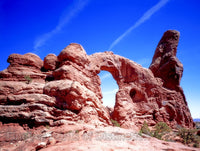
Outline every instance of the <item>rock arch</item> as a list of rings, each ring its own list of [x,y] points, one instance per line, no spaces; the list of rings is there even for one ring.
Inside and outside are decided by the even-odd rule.
[[[119,90],[116,95],[116,101],[112,118],[113,118],[120,122],[121,125],[125,127],[133,127],[141,124],[145,120],[152,125],[159,121],[163,121],[172,126],[176,126],[176,124],[192,127],[193,125],[192,119],[190,113],[182,88],[180,86],[180,82],[182,75],[183,70],[183,66],[177,58],[176,55],[179,38],[180,35],[178,31],[170,30],[165,32],[159,43],[154,55],[152,62],[149,69],[144,68],[138,64],[130,60],[120,56],[113,54],[112,52],[96,53],[90,56],[89,57],[93,68],[98,72],[101,70],[105,70],[111,73],[119,86]],[[162,104],[163,101],[167,103]]]
[[[135,122],[131,122],[134,116],[141,114],[139,113],[143,114],[151,110],[152,106],[148,103],[148,95],[146,91],[148,90],[146,86],[150,87],[154,87],[159,84],[150,70],[144,68],[138,64],[123,57],[116,55],[111,52],[105,52],[103,53],[96,53],[90,56],[89,55],[90,59],[93,69],[94,68],[99,74],[100,70],[105,70],[111,73],[116,81],[119,87],[119,91],[116,94],[116,101],[112,118],[113,118],[118,121],[123,125],[123,123],[125,127],[135,126]],[[141,109],[141,106],[145,106]],[[134,98],[133,95],[133,90],[134,92]]]
[[[112,114],[114,107],[116,101],[115,100],[116,93],[119,89],[119,88],[116,81],[110,73],[110,72],[103,70],[101,70],[99,74],[98,74],[100,78],[101,82],[101,85],[100,85],[102,93],[102,97],[103,105],[109,110],[110,114]]]
[[[163,36],[156,49],[150,68],[144,68],[140,65],[126,58],[116,55],[111,52],[96,53],[88,56],[81,45],[73,43],[68,46],[57,56],[52,54],[45,57],[44,62],[37,56],[32,54],[27,54],[23,55],[13,54],[8,59],[10,66],[5,70],[0,72],[0,97],[1,101],[0,112],[0,120],[24,119],[32,121],[36,124],[48,123],[52,126],[63,122],[63,120],[82,121],[98,125],[111,125],[111,118],[117,120],[122,127],[131,128],[139,128],[143,123],[143,121],[147,121],[149,125],[153,125],[159,121],[164,121],[173,128],[178,124],[187,127],[193,127],[193,121],[182,89],[179,85],[183,70],[183,66],[176,57],[176,54],[179,36],[179,32],[172,30],[168,30]],[[112,118],[106,109],[103,105],[102,99],[102,95],[100,86],[101,82],[98,73],[102,70],[110,72],[119,86],[119,90],[116,94],[116,101]],[[23,73],[29,73],[29,76],[33,79],[33,83],[27,86],[24,82],[24,77]],[[22,99],[24,104],[18,104],[15,110],[11,108],[9,102],[16,104]],[[26,109],[26,114],[20,114],[25,103]],[[45,83],[46,78],[51,76],[51,80]],[[36,102],[34,110],[30,112]],[[10,112],[15,112],[12,116]]]

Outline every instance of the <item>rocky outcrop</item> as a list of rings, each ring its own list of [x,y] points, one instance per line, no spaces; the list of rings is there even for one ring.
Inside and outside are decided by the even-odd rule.
[[[193,122],[183,94],[179,91],[168,89],[163,86],[163,79],[155,77],[151,70],[144,68],[136,63],[120,56],[114,54],[110,52],[103,53],[99,53],[91,55],[90,57],[94,66],[92,68],[98,71],[103,70],[109,71],[113,76],[119,86],[119,90],[116,95],[116,101],[113,113],[112,118],[120,122],[122,127],[135,128],[142,124],[145,120],[151,125],[155,125],[155,123],[159,121],[163,121],[174,128],[178,125],[189,127],[193,127]]]
[[[179,90],[180,86],[180,83],[183,72],[183,66],[176,56],[180,33],[178,31],[172,30],[168,30],[170,31],[165,32],[157,47],[151,64],[149,68],[152,71],[155,76],[161,78],[163,81],[163,86],[169,89],[174,90]]]
[[[41,72],[41,69],[43,65],[43,61],[41,60],[39,56],[36,55],[31,53],[28,53],[24,55],[16,54],[12,54],[8,57],[7,62],[10,63],[9,67],[6,69],[0,72],[0,80],[3,81],[26,81],[26,76],[31,78],[33,81],[34,82],[39,81],[37,82],[43,83],[46,76],[46,75]]]
[[[56,69],[57,64],[58,60],[57,62],[57,56],[54,54],[48,54],[44,59],[44,68],[45,70],[49,70],[52,71]]]
[[[31,53],[23,55],[13,54],[9,56],[8,61],[10,64],[9,68],[0,72],[0,114],[0,121],[5,123],[12,122],[18,122],[21,124],[27,124],[32,127],[39,125],[55,125],[62,124],[65,120],[84,122],[96,125],[111,125],[110,115],[102,104],[102,96],[100,86],[100,80],[98,75],[87,67],[89,60],[84,49],[78,44],[71,44],[63,50],[58,57],[53,54],[47,55],[44,60],[44,66],[42,60],[37,56]],[[26,82],[29,78],[30,82]]]
[[[10,66],[5,70],[0,72],[0,121],[6,123],[13,122],[17,122],[21,124],[27,123],[31,126],[34,126],[47,124],[52,126],[61,124],[67,121],[75,121],[79,123],[83,122],[95,125],[112,125],[111,119],[118,121],[122,127],[138,129],[146,121],[152,126],[162,120],[175,129],[178,124],[184,127],[193,127],[193,122],[190,113],[183,91],[180,86],[180,82],[183,70],[183,66],[176,57],[177,48],[179,36],[179,32],[170,30],[164,33],[163,37],[159,43],[149,69],[144,68],[138,64],[126,58],[116,55],[111,52],[96,53],[92,55],[87,55],[85,51],[81,45],[73,43],[63,49],[58,56],[51,54],[46,56],[43,62],[38,56],[29,53],[24,55],[12,54],[8,59]],[[101,82],[98,74],[101,70],[105,70],[111,73],[119,86],[119,90],[116,94],[116,102],[112,113],[105,107],[103,106],[101,88]]]

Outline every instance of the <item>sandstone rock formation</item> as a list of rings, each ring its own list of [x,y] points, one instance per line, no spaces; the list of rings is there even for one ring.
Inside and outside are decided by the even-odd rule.
[[[179,32],[174,30],[170,30],[170,31],[165,32],[157,47],[151,64],[149,68],[153,73],[155,77],[158,77],[162,79],[163,81],[163,86],[169,89],[178,91],[182,88],[180,88],[180,83],[183,72],[183,66],[176,56],[180,33]]]
[[[10,55],[8,59],[10,66],[6,69],[0,72],[0,121],[4,123],[15,122],[22,124],[29,124],[30,127],[34,126],[47,124],[52,126],[61,124],[67,121],[75,121],[79,123],[83,122],[95,125],[112,125],[111,119],[118,121],[122,127],[138,129],[146,120],[151,127],[162,120],[172,127],[176,128],[177,124],[189,128],[193,127],[193,122],[191,116],[183,91],[180,86],[180,82],[183,70],[183,66],[176,57],[179,34],[177,31],[170,30],[165,32],[157,48],[149,69],[144,68],[138,64],[126,58],[116,55],[111,52],[96,53],[92,55],[87,55],[85,51],[81,45],[73,43],[68,46],[57,56],[50,54],[45,57],[44,62],[36,55],[29,53],[24,55],[14,54]],[[98,74],[101,70],[105,70],[111,73],[119,86],[119,90],[116,94],[116,101],[113,113],[110,115],[109,111],[103,106],[101,88],[100,89],[101,82]],[[33,81],[27,84],[25,76],[29,76]]]
[[[32,82],[37,81],[41,83],[43,82],[46,76],[46,74],[42,73],[40,69],[41,69],[43,65],[43,61],[36,55],[31,53],[28,53],[24,55],[16,54],[12,54],[8,57],[7,62],[10,63],[9,67],[6,69],[0,72],[0,80],[3,81],[25,81],[25,76],[30,76],[33,80],[34,81]]]
[[[47,70],[51,70],[52,71],[56,69],[56,66],[58,61],[57,60],[57,56],[54,54],[48,54],[44,59],[44,69]]]

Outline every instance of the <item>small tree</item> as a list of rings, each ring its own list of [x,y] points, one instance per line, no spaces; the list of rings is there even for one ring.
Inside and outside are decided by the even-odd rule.
[[[120,127],[120,123],[119,125],[118,121],[111,119],[112,124],[117,127]]]
[[[139,133],[141,134],[142,133],[146,134],[151,136],[151,132],[146,121],[144,121],[144,122]]]
[[[32,78],[28,75],[24,76],[25,79],[27,84],[30,84],[32,82]]]
[[[155,127],[155,130],[153,134],[153,137],[155,137],[159,139],[162,139],[162,136],[171,131],[171,128],[164,122],[158,122]]]
[[[197,130],[193,129],[180,128],[178,132],[178,136],[179,136],[183,139],[183,143],[186,144],[188,144],[192,142],[196,141],[196,136],[195,135],[196,131]]]

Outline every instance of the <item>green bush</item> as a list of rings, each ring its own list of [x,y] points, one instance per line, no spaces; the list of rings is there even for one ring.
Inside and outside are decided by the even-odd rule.
[[[30,84],[32,82],[32,78],[28,75],[24,76],[25,79],[27,84]]]
[[[159,122],[155,125],[154,130],[150,130],[146,121],[145,120],[140,130],[139,134],[141,134],[143,133],[154,137],[159,139],[163,139],[167,141],[174,141],[169,138],[173,136],[173,135],[177,135],[181,137],[182,139],[182,143],[187,144],[193,145],[193,147],[195,147],[199,148],[200,144],[200,136],[197,135],[197,129],[187,129],[183,128],[180,126],[178,126],[178,130],[179,129],[177,133],[168,133],[172,131],[172,129],[164,122]]]
[[[200,129],[200,122],[195,122],[195,125],[196,129]]]
[[[117,127],[120,127],[120,123],[119,125],[118,121],[111,119],[112,124]]]
[[[155,131],[153,133],[153,137],[155,137],[159,139],[162,139],[162,136],[166,134],[171,131],[171,128],[164,122],[158,122],[155,126]]]
[[[199,143],[195,143],[194,142],[193,147],[199,148]]]
[[[44,126],[48,129],[50,129],[50,125],[48,125]]]
[[[162,136],[166,134],[171,131],[171,129],[166,123],[162,122],[157,123],[155,126],[155,130],[150,131],[152,130],[150,130],[146,121],[144,121],[143,126],[142,126],[140,131],[139,134],[143,133],[157,138],[160,139],[162,139]]]
[[[155,127],[156,131],[158,131],[158,133],[169,132],[171,131],[171,128],[164,122],[158,122]]]
[[[75,130],[75,133],[79,133],[81,131],[79,130]]]
[[[151,136],[151,130],[150,130],[146,121],[145,120],[141,128],[139,133],[142,134],[140,133],[146,134]]]
[[[181,137],[183,140],[182,140],[184,144],[187,144],[194,143],[193,146],[195,147],[199,147],[200,139],[200,137],[196,135],[196,131],[197,131],[196,129],[192,129],[180,128],[177,135]]]

